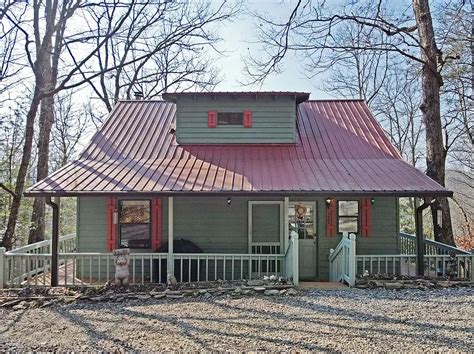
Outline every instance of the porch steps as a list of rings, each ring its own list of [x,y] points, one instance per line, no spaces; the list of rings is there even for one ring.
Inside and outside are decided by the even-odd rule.
[[[298,287],[301,289],[305,289],[324,290],[347,290],[351,289],[346,284],[338,282],[300,282]]]

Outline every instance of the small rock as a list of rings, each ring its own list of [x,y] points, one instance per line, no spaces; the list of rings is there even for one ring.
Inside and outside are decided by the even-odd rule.
[[[248,295],[252,293],[252,291],[248,289],[244,289],[246,290],[242,290],[241,294],[244,295]]]
[[[74,297],[66,297],[66,299],[65,297],[63,301],[64,303],[65,304],[70,304],[75,302],[76,300],[76,298]]]
[[[207,292],[205,293],[204,293],[203,297],[207,299],[213,296],[209,293]]]
[[[287,290],[287,295],[291,295],[291,296],[299,294],[298,293],[298,291],[296,289],[292,288]]]
[[[261,280],[248,280],[247,283],[248,286],[253,286],[253,287],[257,286],[261,286],[265,283]]]
[[[179,295],[175,294],[169,294],[165,296],[169,299],[180,299],[184,297],[184,295],[183,294]]]
[[[274,296],[279,294],[279,290],[273,289],[269,290],[265,290],[264,292],[264,295],[269,296]]]
[[[385,284],[385,288],[388,289],[400,289],[404,287],[403,283],[399,282],[386,282]]]
[[[135,298],[142,300],[146,300],[151,298],[151,295],[137,295],[137,297]]]
[[[253,290],[260,293],[263,293],[266,289],[265,287],[257,286],[258,287],[254,287]]]
[[[287,292],[287,290],[285,289],[281,290],[279,292],[280,295],[285,295]]]
[[[160,293],[153,296],[155,299],[162,299],[166,297],[167,295],[163,293]]]

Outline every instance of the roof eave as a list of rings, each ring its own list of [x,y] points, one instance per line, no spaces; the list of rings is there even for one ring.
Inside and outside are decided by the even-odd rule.
[[[249,196],[257,195],[274,196],[301,195],[309,196],[330,197],[380,197],[384,196],[401,197],[452,197],[454,192],[447,190],[417,191],[411,191],[407,190],[403,191],[390,190],[384,191],[333,191],[329,190],[315,191],[159,191],[155,192],[145,191],[38,191],[30,190],[23,193],[27,197],[44,197],[48,196],[55,197],[105,196],[120,196],[129,195],[152,196],[160,195],[171,196],[182,195],[209,196],[228,195]]]

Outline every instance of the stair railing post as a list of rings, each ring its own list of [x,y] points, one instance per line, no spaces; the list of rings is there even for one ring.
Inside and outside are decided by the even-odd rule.
[[[355,285],[356,271],[357,264],[356,263],[356,235],[354,234],[350,234],[349,237],[350,241],[349,256],[349,286],[352,286],[351,287]]]
[[[6,248],[2,247],[0,247],[0,289],[3,289],[5,286],[5,260]]]

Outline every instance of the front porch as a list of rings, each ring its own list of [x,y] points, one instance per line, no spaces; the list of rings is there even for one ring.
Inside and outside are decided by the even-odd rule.
[[[294,233],[285,254],[213,254],[209,253],[189,254],[173,254],[171,258],[176,279],[183,283],[222,281],[230,282],[234,281],[258,279],[272,276],[298,280],[299,265],[298,258],[298,237]],[[370,255],[358,254],[356,235],[344,235],[336,248],[331,250],[329,255],[330,281],[353,285],[357,276],[372,275],[403,276],[416,276],[416,255],[409,252],[415,241],[414,236],[401,233],[398,237],[407,245],[404,249],[404,254]],[[76,236],[73,234],[59,237],[58,272],[58,286],[90,286],[101,285],[114,280],[114,257],[112,253],[89,253],[77,252]],[[16,249],[9,252],[0,252],[0,287],[51,286],[52,255],[51,250],[51,239]],[[456,248],[425,239],[425,247],[428,251],[424,258],[424,275],[433,278],[453,277],[474,280],[474,255]],[[169,253],[130,253],[130,284],[167,283]]]

